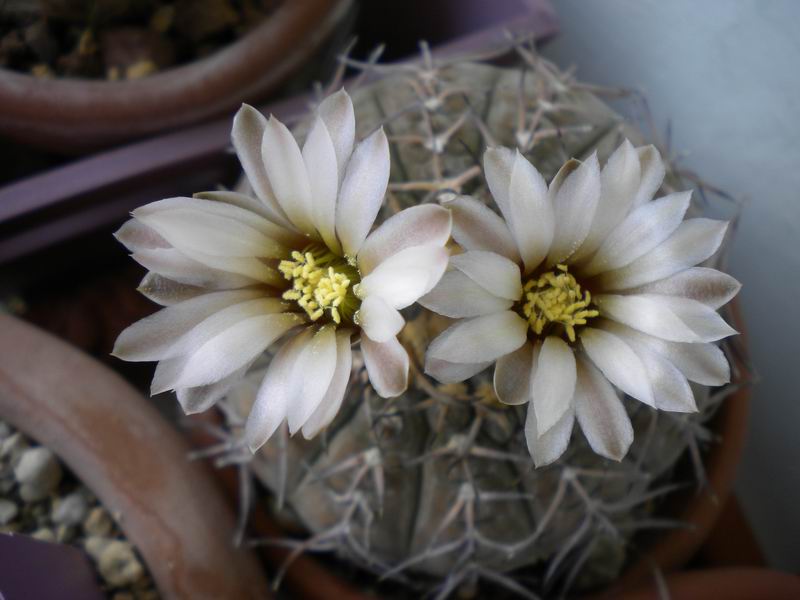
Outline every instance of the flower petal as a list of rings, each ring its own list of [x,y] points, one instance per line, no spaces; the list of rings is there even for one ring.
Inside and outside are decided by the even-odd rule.
[[[380,397],[387,398],[396,397],[404,392],[407,388],[408,382],[409,358],[405,349],[395,337],[384,343],[377,343],[365,336],[361,337],[361,347],[365,364],[371,384]]]
[[[517,263],[521,262],[520,255],[506,222],[489,207],[469,196],[457,196],[450,200],[443,200],[442,204],[452,212],[453,218],[453,226],[452,235],[456,242],[466,250],[482,250],[494,252]]]
[[[735,278],[714,269],[702,267],[693,267],[679,272],[667,278],[650,283],[630,291],[631,294],[656,294],[683,297],[701,302],[714,309],[718,308],[728,303],[739,292],[741,285]]]
[[[287,416],[290,405],[295,399],[307,374],[296,368],[298,359],[313,336],[313,330],[308,328],[287,341],[276,354],[270,363],[265,376],[259,388],[245,425],[245,439],[251,451],[254,452],[267,442]]]
[[[442,315],[452,318],[465,318],[505,311],[513,306],[513,301],[497,297],[480,286],[459,270],[450,270],[444,274],[437,285],[427,294],[418,299],[418,303],[430,310]]]
[[[661,186],[666,172],[665,167],[658,150],[652,145],[636,148],[639,159],[641,174],[640,182],[633,205],[635,207],[639,206],[651,200]]]
[[[391,306],[397,309],[405,308],[432,289],[438,282],[446,269],[449,255],[448,250],[440,246],[427,245],[423,246],[414,246],[404,249],[385,260],[359,283],[358,294],[363,298],[373,295],[379,295]]]
[[[619,226],[614,229],[602,244],[597,252],[582,270],[583,276],[590,276],[625,266],[652,250],[665,240],[675,231],[682,221],[690,202],[691,192],[678,192],[645,204],[636,209],[627,216]]]
[[[703,218],[685,220],[668,239],[652,250],[623,268],[602,274],[599,279],[601,288],[608,291],[632,288],[669,277],[687,268],[697,265],[712,256],[720,246],[724,238],[729,223]]]
[[[547,258],[548,268],[563,262],[571,257],[587,237],[593,221],[601,191],[600,171],[596,153],[593,153],[589,158],[563,179],[563,183],[551,185],[550,195],[555,214],[555,233]],[[554,183],[562,181],[557,173]],[[573,167],[565,165],[562,169]]]
[[[337,197],[339,186],[339,176],[336,152],[330,135],[322,119],[317,117],[307,137],[302,151],[302,155],[305,165],[311,190],[311,215],[315,226],[327,246],[336,253],[341,253],[341,248],[335,232],[335,220]]]
[[[575,416],[574,407],[571,402],[568,408],[554,426],[543,434],[539,434],[534,405],[529,403],[525,425],[525,434],[528,450],[537,468],[553,463],[566,451],[571,437]]]
[[[625,339],[634,339],[641,346],[645,346],[671,363],[689,380],[706,386],[719,386],[730,382],[730,367],[723,351],[712,343],[691,343],[671,342],[646,334],[614,321],[603,320],[599,326]]]
[[[275,341],[292,328],[302,323],[302,319],[294,314],[282,313],[256,316],[239,322],[180,359],[184,363],[172,369],[159,370],[166,361],[162,361],[156,371],[150,393],[156,394],[169,389],[207,385],[224,378],[254,359]]]
[[[198,251],[188,250],[184,253],[190,258],[216,271],[220,271],[244,276],[252,280],[274,286],[281,286],[285,283],[285,279],[276,269],[269,266],[258,258],[252,257],[221,256],[206,254]],[[150,252],[162,251],[158,249]],[[132,256],[136,259],[136,254]]]
[[[256,290],[239,290],[209,293],[163,309],[130,325],[117,337],[112,354],[117,357],[129,361],[141,361],[160,360],[174,343],[178,339],[211,315],[232,305],[259,297],[264,293]]]
[[[167,248],[171,247],[169,243],[159,234],[154,230],[137,219],[134,218],[127,221],[113,234],[116,239],[126,247],[129,251],[134,252],[144,249]]]
[[[262,143],[266,122],[265,117],[255,109],[244,103],[234,118],[231,136],[233,145],[248,181],[256,194],[263,204],[272,221],[284,225],[289,225],[289,221],[276,199],[269,181],[262,156]]]
[[[489,367],[493,361],[478,363],[454,363],[426,356],[425,365],[425,373],[429,375],[441,383],[458,383],[466,380]]]
[[[536,413],[537,429],[538,435],[542,435],[554,426],[571,407],[575,388],[576,372],[576,365],[573,350],[561,339],[554,336],[548,336],[545,340],[538,355],[536,365],[531,378],[531,399]]]
[[[197,387],[185,388],[180,388],[176,390],[177,398],[185,414],[190,415],[200,413],[209,409],[217,403],[237,382],[245,373],[249,365],[247,365],[221,380],[209,385]]]
[[[354,110],[351,98],[345,90],[341,90],[329,96],[321,102],[318,108],[318,114],[325,124],[333,144],[337,160],[338,178],[341,183],[348,160],[352,154],[355,137],[355,119]]]
[[[361,327],[363,332],[372,340],[379,343],[383,343],[396,336],[402,329],[405,323],[401,314],[380,297],[376,295],[372,295],[365,298],[362,302],[360,308],[356,314],[356,323]]]
[[[346,255],[353,257],[357,255],[373,224],[380,208],[387,188],[390,172],[390,158],[388,141],[382,128],[358,144],[354,150],[346,169],[339,196],[336,217],[336,229]]]
[[[302,154],[293,136],[286,126],[273,116],[265,124],[261,150],[265,168],[276,199],[291,222],[304,233],[313,235],[315,231],[312,215],[312,191]]]
[[[152,301],[163,306],[171,306],[190,299],[207,293],[208,290],[195,286],[184,284],[164,277],[156,273],[148,272],[141,281],[136,290]]]
[[[530,380],[534,359],[534,348],[533,344],[526,343],[517,350],[500,357],[496,363],[493,380],[495,392],[499,400],[505,404],[512,405],[524,404],[530,400],[531,394],[531,385]]]
[[[302,434],[305,439],[311,439],[334,420],[342,404],[350,378],[352,365],[351,330],[338,330],[336,334],[336,368],[328,388],[318,407],[311,416],[307,419],[302,428]]]
[[[612,384],[627,394],[648,405],[655,406],[655,401],[645,365],[633,349],[619,337],[607,331],[587,327],[580,333],[580,339],[586,354]]]
[[[467,252],[450,257],[450,265],[462,272],[487,291],[494,295],[504,299],[516,301],[520,299],[522,295],[521,273],[518,265],[502,256],[489,251],[467,251]]]
[[[600,175],[601,183],[601,194],[592,224],[586,238],[574,257],[576,261],[588,256],[598,248],[610,233],[627,215],[636,198],[636,194],[639,186],[641,173],[638,154],[630,142],[626,139],[609,158]]]
[[[133,259],[151,272],[183,284],[195,286],[207,289],[234,289],[255,285],[259,280],[241,274],[213,268],[189,257],[174,248],[156,248],[154,249],[141,249],[131,255]]]
[[[295,400],[288,407],[287,416],[290,435],[294,435],[307,421],[319,406],[329,388],[337,366],[337,352],[336,329],[332,324],[320,328],[306,345],[302,353],[295,362],[295,369],[305,374],[298,388]]]
[[[736,333],[713,309],[699,302],[685,298],[646,294],[632,296],[602,295],[594,297],[595,302],[603,315],[640,331],[669,341],[682,342],[709,342],[718,340]]]
[[[426,357],[457,363],[480,363],[494,360],[519,348],[527,341],[528,323],[514,312],[504,311],[457,322],[442,333],[430,344]]]
[[[452,221],[450,211],[436,205],[427,204],[408,208],[396,213],[377,228],[366,238],[357,256],[360,272],[366,276],[384,260],[400,251],[413,246],[428,245],[445,246],[450,236]]]
[[[634,437],[633,428],[624,406],[614,390],[601,373],[586,361],[579,361],[578,378],[575,395],[575,410],[577,419],[591,447],[597,454],[613,460],[620,461],[626,455]]]

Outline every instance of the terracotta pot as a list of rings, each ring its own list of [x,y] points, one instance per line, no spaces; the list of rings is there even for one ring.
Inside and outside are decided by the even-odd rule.
[[[727,600],[794,600],[800,597],[800,576],[760,568],[723,568],[683,572],[667,576],[665,583],[671,600],[707,600],[711,598],[719,598]],[[616,597],[620,600],[656,600],[663,598],[655,584],[650,584]]]
[[[168,599],[269,598],[261,567],[250,551],[233,546],[234,516],[204,465],[187,460],[188,444],[154,407],[118,375],[63,342],[11,316],[0,314],[0,417],[55,452],[112,512],[120,514],[119,525],[144,558],[162,596]]]
[[[270,17],[242,38],[208,57],[137,80],[117,82],[71,79],[44,79],[0,69],[0,132],[20,142],[60,152],[75,153],[102,147],[186,125],[232,109],[242,101],[257,102],[300,66],[321,46],[352,6],[352,0],[290,0],[284,2]]]

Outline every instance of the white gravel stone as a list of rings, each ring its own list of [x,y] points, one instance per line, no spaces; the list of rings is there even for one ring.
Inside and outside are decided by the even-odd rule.
[[[85,539],[83,544],[86,551],[95,561],[99,561],[100,557],[107,546],[112,542],[111,538],[99,536],[90,536]]]
[[[20,495],[25,501],[32,502],[43,499],[56,489],[61,479],[62,471],[57,459],[49,449],[42,447],[36,447],[24,451],[14,469],[15,478],[20,485]]]
[[[12,521],[18,512],[18,508],[15,503],[9,500],[0,498],[0,525],[5,525]]]
[[[110,585],[115,587],[132,584],[143,576],[144,571],[130,544],[119,540],[113,540],[103,550],[98,561],[98,568],[103,579]]]
[[[41,528],[30,534],[33,538],[41,541],[54,542],[56,539],[55,533],[51,529],[47,528]]]
[[[76,525],[82,522],[86,516],[88,508],[86,499],[82,493],[78,492],[74,492],[70,494],[54,503],[51,516],[53,521],[58,524],[71,525]]]
[[[12,460],[20,453],[29,447],[29,445],[21,433],[17,432],[4,439],[0,445],[0,458],[8,460]]]
[[[94,507],[89,513],[83,523],[83,528],[87,536],[106,536],[111,532],[112,526],[112,521],[106,510],[101,507]]]

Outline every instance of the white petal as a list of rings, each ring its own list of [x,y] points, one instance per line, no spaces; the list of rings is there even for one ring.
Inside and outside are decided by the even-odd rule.
[[[655,248],[670,236],[680,224],[689,206],[691,192],[678,192],[645,204],[631,212],[618,227],[614,229],[582,271],[583,275],[588,276],[625,266]]]
[[[516,301],[520,299],[522,295],[521,276],[519,266],[503,256],[488,251],[467,251],[467,252],[450,257],[450,265],[462,272],[487,291],[498,297]]]
[[[302,150],[302,154],[306,169],[311,190],[312,219],[323,240],[328,247],[338,254],[341,250],[335,231],[335,220],[337,197],[339,185],[339,176],[335,149],[328,131],[322,119],[317,117],[308,135]]]
[[[575,387],[576,373],[576,365],[573,351],[563,340],[554,336],[547,336],[537,357],[533,357],[536,363],[531,379],[531,399],[536,413],[537,431],[540,436],[553,427],[571,407]]]
[[[531,385],[530,380],[534,359],[534,344],[526,343],[517,350],[499,358],[496,363],[493,380],[495,392],[499,400],[505,404],[512,405],[524,404],[530,400],[531,394]]]
[[[209,409],[217,403],[236,383],[245,373],[248,367],[244,367],[219,381],[209,385],[197,387],[185,388],[180,388],[176,390],[177,398],[185,414],[189,415],[203,412]]]
[[[260,290],[238,290],[209,293],[163,309],[134,323],[125,329],[116,340],[112,354],[124,360],[133,361],[160,360],[175,341],[209,316],[234,304],[256,298],[264,294]]]
[[[321,102],[318,108],[318,113],[325,124],[333,144],[337,160],[339,180],[341,182],[348,161],[352,153],[355,135],[355,118],[352,100],[345,90],[341,90],[331,95]]]
[[[266,121],[265,117],[255,109],[244,103],[234,118],[231,138],[240,163],[253,190],[274,222],[285,225],[290,224],[285,214],[276,200],[268,178],[261,152],[261,148]]]
[[[612,387],[596,369],[585,361],[579,361],[578,378],[575,396],[575,410],[578,421],[591,447],[596,453],[613,460],[620,461],[626,455],[634,436],[632,425],[623,404]]]
[[[458,383],[466,380],[489,367],[493,363],[490,361],[479,363],[454,363],[447,361],[426,356],[425,365],[425,373],[429,375],[441,383]]]
[[[193,259],[214,270],[242,275],[252,280],[279,287],[285,284],[285,279],[278,271],[259,259],[254,257],[216,256],[197,251],[187,250],[186,253],[189,258]]]
[[[185,208],[164,210],[151,213],[134,213],[139,220],[157,232],[173,246],[186,253],[200,252],[216,256],[249,257],[265,257],[276,258],[287,255],[286,247],[252,227],[236,219],[213,214],[206,211]]]
[[[442,315],[452,318],[465,318],[505,311],[513,306],[513,301],[495,296],[476,283],[470,278],[459,270],[450,270],[445,273],[431,292],[419,298],[418,303],[430,310]]]
[[[432,289],[438,282],[446,269],[449,255],[448,250],[440,246],[427,245],[425,246],[415,246],[402,250],[385,260],[373,271],[362,280],[357,293],[362,297],[377,295],[381,297],[391,306],[397,309],[405,308]]]
[[[195,349],[242,321],[261,315],[280,313],[286,311],[286,305],[280,298],[272,298],[258,297],[227,306],[208,316],[180,337],[176,337],[171,345],[162,352],[161,358],[168,358],[192,353]]]
[[[402,315],[379,296],[373,295],[364,299],[356,315],[356,322],[367,336],[375,342],[382,343],[396,336],[401,330],[405,323]]]
[[[571,437],[575,416],[574,406],[571,404],[554,426],[542,435],[538,434],[538,424],[536,420],[536,412],[533,405],[529,403],[525,425],[525,436],[529,452],[537,468],[553,463],[566,451]]]
[[[315,230],[312,217],[312,191],[301,151],[289,129],[276,118],[272,117],[265,124],[261,150],[266,171],[276,199],[291,222],[304,233],[313,234]]]
[[[335,327],[330,324],[319,329],[307,344],[295,364],[295,368],[305,375],[299,384],[295,401],[288,406],[287,417],[290,435],[294,435],[307,421],[319,406],[331,383],[337,364],[337,347]]]
[[[241,274],[213,268],[189,257],[174,248],[157,248],[153,249],[141,249],[132,255],[133,259],[151,272],[181,283],[208,289],[234,289],[254,285],[258,280]]]
[[[144,277],[136,289],[147,298],[152,301],[163,306],[171,306],[198,296],[205,294],[208,290],[195,286],[189,285],[172,280],[152,272],[148,272]]]
[[[356,256],[369,232],[381,207],[388,183],[390,171],[390,159],[388,141],[382,127],[357,145],[354,150],[346,169],[339,196],[336,218],[336,228],[345,253],[349,256]]]
[[[601,193],[596,212],[587,237],[573,259],[578,260],[589,255],[597,249],[607,236],[627,215],[636,198],[636,194],[640,183],[640,168],[638,154],[630,142],[626,139],[609,158],[600,175],[601,183]]]
[[[594,298],[595,302],[603,315],[640,331],[669,341],[684,342],[708,342],[715,341],[736,333],[713,309],[699,302],[683,298],[657,295],[642,294],[633,296],[601,295]]]
[[[296,368],[298,359],[313,335],[313,330],[309,328],[287,341],[276,354],[270,363],[263,381],[257,393],[255,401],[248,416],[245,427],[245,438],[251,451],[255,451],[267,442],[287,416],[290,405],[296,398],[303,381],[307,374]]]
[[[660,187],[665,175],[665,167],[658,150],[652,145],[636,148],[639,157],[641,176],[633,207],[639,206],[651,200]]]
[[[705,261],[715,253],[723,241],[727,227],[727,222],[701,218],[685,220],[668,239],[652,250],[623,268],[601,274],[600,283],[603,290],[615,290],[631,288],[662,279]]]
[[[728,303],[739,292],[741,285],[737,280],[729,275],[713,269],[702,267],[691,267],[664,279],[650,283],[630,291],[633,294],[657,294],[683,297],[695,300],[716,309]]]
[[[494,360],[519,348],[527,341],[528,323],[514,312],[504,311],[457,322],[438,336],[430,345],[427,352],[428,357],[456,363],[480,363]]]
[[[563,262],[571,257],[586,239],[593,221],[601,191],[600,174],[596,153],[593,153],[588,159],[563,179],[563,183],[555,187],[551,184],[551,197],[555,215],[555,234],[547,258],[548,268]],[[557,174],[556,180],[561,180]]]
[[[671,342],[643,333],[614,321],[603,320],[599,326],[626,339],[635,339],[639,345],[646,346],[673,364],[688,380],[708,386],[719,386],[730,382],[730,368],[726,357],[720,348],[710,343],[691,343]]]
[[[453,226],[452,235],[456,242],[467,250],[484,250],[494,252],[519,263],[521,259],[510,230],[504,220],[486,205],[468,196],[457,196],[451,200],[442,201],[443,205],[451,211],[453,216]]]
[[[580,339],[584,349],[591,360],[611,383],[627,394],[651,406],[655,406],[655,401],[645,365],[633,349],[619,337],[607,331],[587,327],[580,333]]]
[[[338,330],[336,334],[336,368],[327,391],[316,410],[306,421],[302,428],[303,437],[310,440],[334,420],[344,399],[352,368],[351,331],[347,330]]]
[[[365,364],[371,384],[380,397],[387,398],[396,397],[406,390],[408,383],[409,358],[405,349],[395,337],[384,343],[377,343],[365,336],[361,337],[361,346]]]
[[[669,361],[645,346],[633,346],[638,353],[647,370],[653,392],[656,408],[662,410],[685,413],[696,412],[697,408],[692,390],[685,376]]]
[[[140,221],[134,218],[127,221],[113,234],[116,239],[132,252],[143,249],[165,248],[169,248],[170,244],[160,235],[154,230]]]
[[[384,260],[400,251],[413,246],[428,245],[445,246],[450,236],[452,220],[450,212],[440,206],[428,204],[406,208],[388,219],[371,233],[366,239],[358,254],[358,265],[362,275],[367,275]]]
[[[194,387],[211,384],[229,375],[254,359],[269,346],[290,329],[303,322],[297,315],[283,313],[257,316],[240,322],[205,343],[190,354],[186,355],[184,364],[173,372],[160,373],[159,369],[166,361],[159,364],[151,388],[153,394],[172,389],[184,387]]]

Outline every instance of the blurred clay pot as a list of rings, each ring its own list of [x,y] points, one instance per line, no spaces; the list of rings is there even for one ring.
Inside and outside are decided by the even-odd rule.
[[[42,79],[0,68],[0,133],[22,143],[66,154],[81,153],[187,125],[233,109],[242,101],[255,102],[261,100],[308,60],[346,16],[353,4],[352,0],[287,0],[263,22],[246,35],[208,57],[140,79],[115,82],[66,78]]]
[[[221,598],[261,599],[270,597],[260,565],[250,550],[234,546],[235,517],[205,466],[188,460],[189,447],[181,435],[131,386],[111,370],[58,339],[14,317],[0,313],[0,418],[54,451],[118,518],[119,525],[144,559],[162,597],[172,600],[216,599]]]

